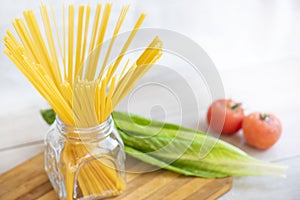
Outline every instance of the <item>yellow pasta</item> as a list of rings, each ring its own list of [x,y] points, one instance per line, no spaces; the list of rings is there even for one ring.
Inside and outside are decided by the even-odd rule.
[[[131,64],[129,58],[124,66],[120,66],[121,62],[143,21],[146,15],[141,14],[122,48],[119,55],[115,61],[107,66],[111,51],[127,14],[129,6],[123,7],[118,18],[107,51],[101,53],[112,8],[112,4],[106,3],[101,13],[102,5],[97,3],[93,17],[90,5],[82,5],[77,8],[73,5],[69,5],[66,9],[62,7],[62,40],[59,36],[59,32],[56,22],[53,8],[51,7],[51,17],[47,6],[41,5],[40,9],[42,25],[38,21],[33,11],[24,11],[24,19],[15,19],[12,23],[19,40],[8,30],[4,40],[6,48],[4,52],[50,105],[64,123],[81,128],[92,127],[104,122],[110,115],[113,110],[129,92],[140,78],[146,73],[162,54],[162,42],[157,36],[136,61]],[[85,196],[112,191],[117,196],[125,187],[125,183],[120,177],[115,175],[116,172],[103,161],[96,158],[80,169],[77,179],[80,191]],[[89,147],[83,144],[72,144],[67,142],[62,153],[62,158],[65,163],[70,163],[70,166],[78,164],[78,157],[84,158],[90,151]],[[67,198],[72,200],[74,193],[75,171],[67,167],[61,170],[64,176]],[[104,59],[101,65],[99,62],[99,57],[103,54]],[[89,20],[93,18],[93,24],[90,31]],[[76,133],[67,133],[70,137]],[[78,13],[76,20],[75,15],[76,9]],[[118,67],[121,73],[117,75]],[[101,67],[97,73],[97,66]],[[60,54],[56,53],[59,48]]]
[[[72,86],[73,84],[73,69],[74,71],[73,63],[73,59],[74,59],[73,55],[73,51],[74,33],[74,5],[70,5],[68,9],[69,9],[68,32],[68,76],[67,74],[69,84]]]

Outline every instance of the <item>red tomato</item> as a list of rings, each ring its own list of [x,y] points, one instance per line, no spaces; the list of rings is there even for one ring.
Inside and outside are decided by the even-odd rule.
[[[248,144],[254,147],[262,150],[267,149],[273,145],[277,142],[281,135],[282,129],[281,123],[277,117],[271,114],[252,113],[244,118],[243,124],[242,126],[244,134],[245,139]]]
[[[234,101],[230,99],[221,99],[214,101],[209,108],[207,114],[207,118],[208,124],[211,126],[209,127],[215,131],[223,133],[221,134],[231,135],[235,133],[241,128],[243,119],[244,117],[244,112],[242,108],[241,109],[241,104]]]

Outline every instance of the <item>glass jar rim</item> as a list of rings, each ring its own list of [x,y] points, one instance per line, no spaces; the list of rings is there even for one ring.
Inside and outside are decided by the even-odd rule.
[[[104,121],[101,123],[97,125],[89,127],[79,127],[71,125],[64,123],[58,115],[56,115],[56,126],[59,130],[60,134],[69,139],[77,140],[102,139],[106,137],[111,134],[112,130],[114,127],[114,122],[111,115]]]

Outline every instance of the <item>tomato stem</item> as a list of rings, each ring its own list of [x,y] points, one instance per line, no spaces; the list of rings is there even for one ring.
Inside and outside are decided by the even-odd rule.
[[[265,121],[268,121],[270,119],[269,115],[265,114],[260,114],[260,118]]]
[[[235,110],[242,105],[240,104],[242,103],[237,103],[235,104],[230,106],[230,109]]]

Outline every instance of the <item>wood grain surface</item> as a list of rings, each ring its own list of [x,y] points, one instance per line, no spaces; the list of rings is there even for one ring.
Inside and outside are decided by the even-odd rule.
[[[127,185],[126,190],[119,196],[111,199],[115,200],[126,199],[130,200],[145,199],[153,200],[158,199],[174,199],[178,200],[183,199],[195,199],[199,200],[204,199],[216,199],[231,189],[232,178],[214,179],[205,179],[180,175],[166,170],[161,169],[145,173],[126,173]],[[11,200],[31,200],[35,199],[44,200],[57,200],[59,196],[54,192],[43,167],[43,154],[41,153],[27,161],[0,176],[0,199]],[[152,167],[133,158],[128,156],[127,158],[126,165],[128,171],[136,171],[135,169],[142,167],[150,169]]]

